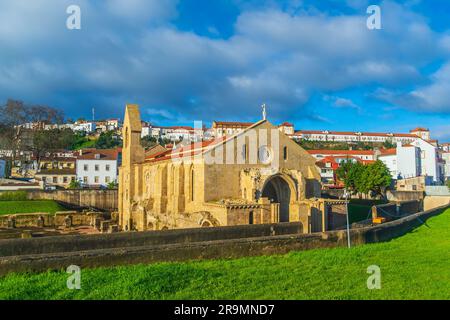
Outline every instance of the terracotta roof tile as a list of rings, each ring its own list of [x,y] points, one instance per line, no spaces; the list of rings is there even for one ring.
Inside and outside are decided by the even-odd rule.
[[[84,160],[117,160],[118,156],[121,151],[121,148],[118,148],[114,149],[83,149],[80,154],[76,155],[77,159]],[[95,158],[98,157],[95,155],[99,155],[99,159]]]
[[[318,154],[337,155],[374,155],[374,151],[370,150],[307,150],[308,153],[313,154]]]
[[[410,132],[425,131],[429,131],[429,129],[421,127],[417,127],[417,128],[410,130]]]
[[[390,148],[392,149],[380,149],[380,156],[394,155],[398,153],[397,152],[395,148]]]
[[[316,130],[299,130],[294,133],[297,134],[317,134],[338,135],[363,136],[370,136],[391,137],[400,137],[417,138],[417,136],[413,134],[403,133],[390,133],[370,132],[366,132],[334,131],[330,131],[322,130],[324,131]]]

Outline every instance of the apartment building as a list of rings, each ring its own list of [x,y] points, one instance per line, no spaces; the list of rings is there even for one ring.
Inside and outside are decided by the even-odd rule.
[[[321,131],[315,130],[299,130],[294,133],[293,138],[297,140],[322,141],[327,142],[347,142],[345,143],[354,142],[362,142],[383,143],[387,141],[394,143],[401,143],[406,144],[420,139],[420,137],[412,133],[380,133],[358,132]]]
[[[203,135],[203,128],[195,128],[187,126],[172,126],[170,127],[161,127],[161,137],[173,141],[184,141],[195,142],[202,141]]]
[[[80,131],[88,133],[92,133],[92,132],[96,131],[96,123],[94,122],[76,122],[73,126],[73,130],[76,131]]]
[[[40,159],[38,168],[35,174],[35,179],[38,181],[42,181],[46,187],[54,187],[67,188],[70,184],[70,183],[76,179],[76,157],[46,157],[41,159]]]
[[[450,180],[450,151],[446,152],[442,152],[441,155],[441,156],[444,162],[444,179],[447,180],[445,181]]]
[[[293,136],[295,132],[294,127],[294,125],[288,122],[284,122],[278,126],[280,130],[281,131],[285,134],[289,136]]]
[[[233,122],[217,121],[213,121],[212,126],[212,131],[214,136],[216,137],[220,137],[233,135],[243,131],[245,129],[252,125],[254,123],[248,122]]]
[[[341,159],[350,158],[357,158],[363,161],[375,161],[375,152],[372,150],[330,150],[324,149],[322,150],[307,150],[309,154],[318,160],[320,160],[330,156]]]
[[[121,158],[121,149],[83,149],[85,150],[80,150],[76,160],[76,174],[77,180],[81,183],[83,187],[106,187],[110,183],[117,182],[118,172],[118,167],[120,166]]]
[[[382,161],[389,169],[393,179],[409,179],[421,176],[425,176],[425,182],[427,185],[434,184],[439,184],[443,182],[444,178],[444,162],[441,158],[438,149],[431,143],[421,139],[409,144],[404,145],[398,144],[396,149],[381,150],[376,153],[377,159]]]

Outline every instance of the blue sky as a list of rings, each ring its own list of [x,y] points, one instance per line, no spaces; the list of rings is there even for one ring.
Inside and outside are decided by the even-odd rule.
[[[90,117],[92,107],[96,108],[96,118],[123,117],[125,103],[139,103],[143,119],[162,125],[174,124],[193,125],[193,120],[201,120],[208,124],[213,120],[257,121],[261,118],[260,104],[268,104],[268,118],[274,123],[291,120],[297,129],[405,132],[418,125],[431,128],[433,137],[450,142],[450,2],[446,0],[367,1],[363,0],[266,0],[101,0],[0,0],[0,101],[15,97],[29,103],[46,104],[60,108],[71,118]],[[366,10],[369,4],[378,4],[381,8],[382,30],[368,30],[366,26]],[[66,25],[66,9],[72,3],[81,7],[81,30],[67,30]]]

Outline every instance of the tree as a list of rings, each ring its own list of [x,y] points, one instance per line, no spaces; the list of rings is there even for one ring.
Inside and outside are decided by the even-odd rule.
[[[118,187],[118,183],[115,181],[108,183],[107,188],[110,189],[117,189]]]
[[[141,139],[141,145],[145,148],[149,148],[154,146],[158,144],[158,140],[154,137],[150,136],[146,136]]]
[[[336,173],[339,180],[341,180],[344,184],[346,189],[354,194],[360,191],[358,189],[360,181],[360,177],[365,168],[362,164],[358,162],[354,162],[350,160],[346,160],[341,163],[339,168],[338,168]]]
[[[170,139],[166,138],[159,138],[158,141],[160,145],[164,146],[168,144],[172,144],[173,143]]]
[[[64,119],[64,115],[62,111],[48,106],[38,105],[32,105],[27,107],[30,117],[30,121],[35,122],[41,122],[45,124],[58,124],[62,123]]]
[[[386,165],[382,161],[378,160],[377,161],[367,166],[366,170],[364,172],[362,179],[362,192],[367,194],[371,192],[375,195],[383,195],[387,187],[391,185],[392,180],[390,172]]]
[[[397,144],[388,139],[389,140],[385,140],[383,143],[383,147],[386,149],[390,149],[398,147],[397,146]]]
[[[64,117],[62,111],[51,107],[40,105],[27,105],[18,100],[8,99],[5,105],[0,106],[0,148],[10,150],[13,163],[20,158],[22,166],[25,164],[28,156],[24,151],[34,151],[44,149],[43,135],[39,132],[43,131],[44,124],[61,123]],[[32,124],[30,127],[25,124]],[[39,151],[38,157],[41,155]]]
[[[58,150],[63,149],[65,150],[70,148],[76,140],[76,137],[72,130],[68,129],[52,129],[50,130],[36,130],[33,134],[32,144],[30,145],[28,149],[33,152],[36,157],[37,162],[39,168],[40,159],[46,156],[47,153]]]
[[[344,161],[341,164],[336,173],[339,179],[344,182],[345,187],[349,192],[363,194],[373,193],[375,195],[383,195],[387,187],[389,187],[391,183],[391,176],[389,170],[383,162],[377,161],[369,165],[364,165],[358,162]]]
[[[95,139],[91,140],[84,132],[76,132],[74,135],[74,141],[70,148],[72,150],[76,150],[95,147],[96,141]]]
[[[353,186],[351,180],[349,179],[350,173],[351,169],[352,171],[353,162],[352,162],[348,160],[346,161],[341,162],[339,167],[336,171],[336,174],[337,178],[343,182],[346,189],[351,190]]]
[[[69,189],[79,189],[81,188],[81,184],[80,182],[76,180],[72,180],[69,185],[68,188]]]
[[[12,150],[12,161],[16,160],[18,152],[22,149],[21,145],[23,141],[22,139],[23,133],[25,129],[22,125],[26,123],[28,119],[27,109],[22,101],[8,99],[5,105],[0,107],[0,148],[5,149]]]
[[[95,147],[99,149],[109,149],[117,147],[122,145],[122,142],[116,134],[112,131],[108,131],[108,132],[101,133],[96,143],[95,142]]]

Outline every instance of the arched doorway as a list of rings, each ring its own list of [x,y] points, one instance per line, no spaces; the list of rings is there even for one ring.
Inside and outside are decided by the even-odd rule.
[[[280,218],[280,222],[289,222],[289,207],[291,196],[291,191],[290,187],[288,183],[285,179],[280,176],[276,176],[271,178],[266,182],[264,187],[262,191],[262,197],[267,198],[273,203],[278,203],[280,206],[279,212]]]
[[[201,227],[212,227],[212,224],[208,221],[206,220],[202,222]]]

